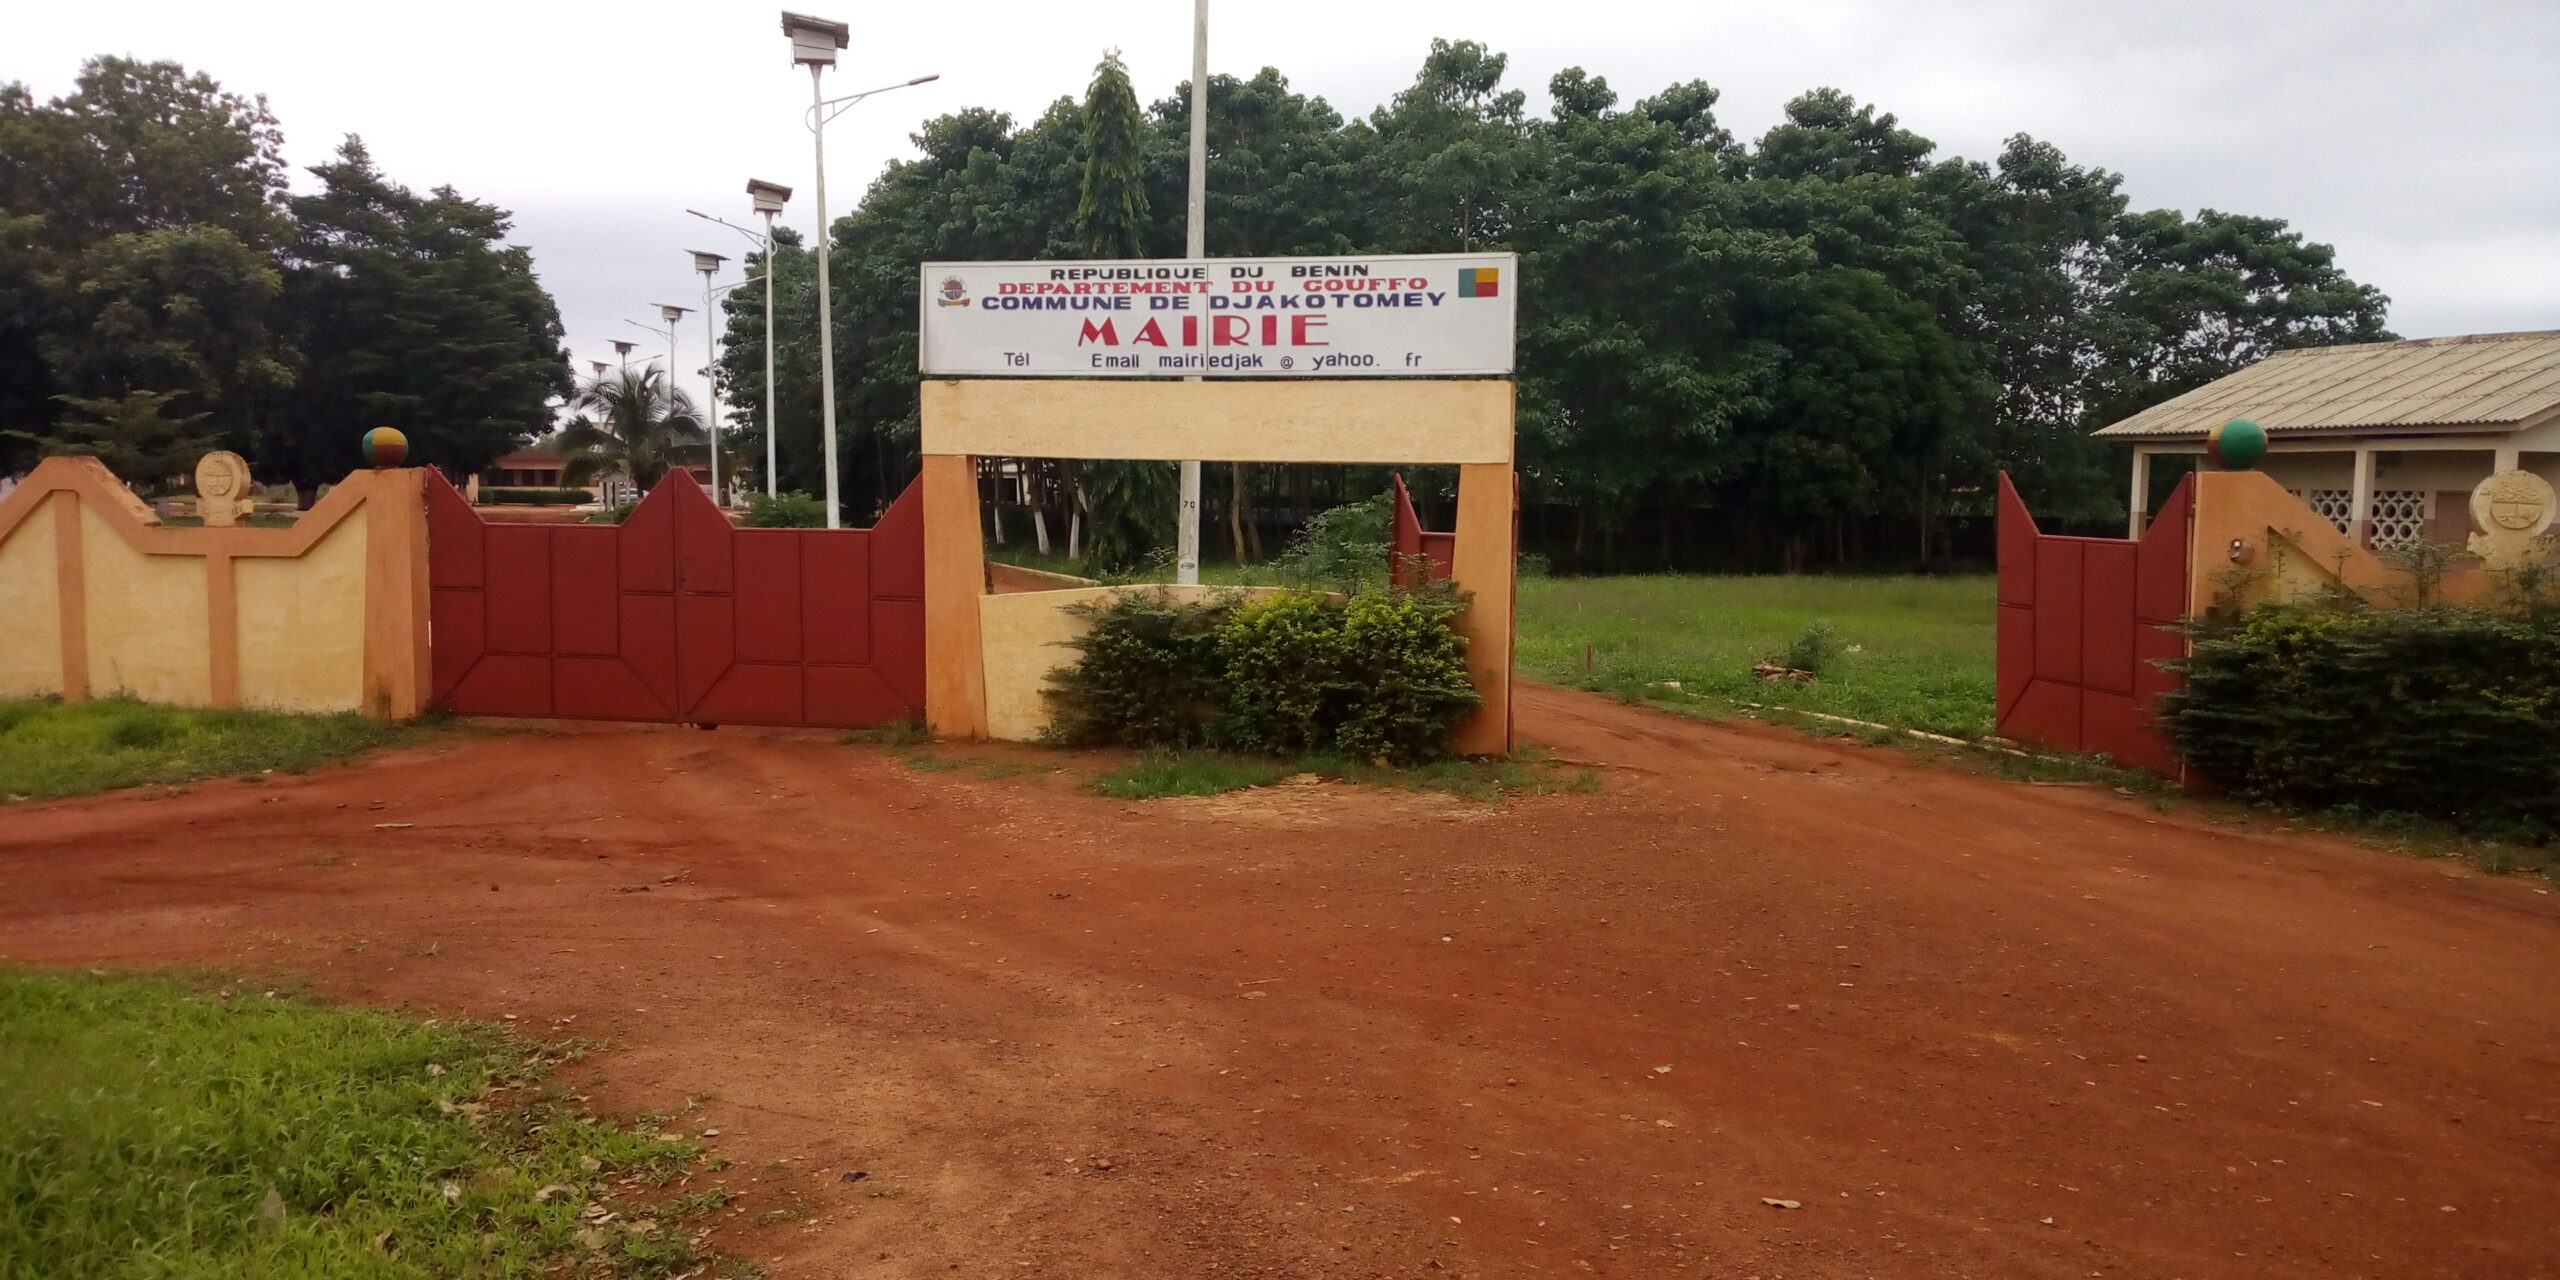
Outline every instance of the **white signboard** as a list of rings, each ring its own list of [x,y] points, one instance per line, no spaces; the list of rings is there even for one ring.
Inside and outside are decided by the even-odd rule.
[[[1308,378],[1443,375],[1504,376],[1513,371],[1517,259],[1505,253],[1322,258],[926,263],[922,270],[920,363],[925,376],[1179,377],[1183,376]]]

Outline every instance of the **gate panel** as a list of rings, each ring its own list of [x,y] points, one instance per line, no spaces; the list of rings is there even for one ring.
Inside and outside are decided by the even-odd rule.
[[[842,538],[804,544],[800,567],[802,577],[801,608],[803,654],[809,662],[861,666],[871,662],[870,632],[878,623],[878,605],[871,601],[870,558],[881,543],[873,533],[865,532]]]
[[[797,663],[803,659],[801,612],[805,588],[799,560],[806,541],[789,530],[740,531],[736,544],[737,655],[740,661]]]
[[[428,482],[431,653],[436,704],[467,714],[858,727],[922,715],[924,686],[921,503],[911,487],[872,530],[739,530],[679,471],[615,526],[488,524],[439,476]]]
[[[2058,749],[2106,754],[2119,762],[2174,775],[2179,762],[2151,712],[2159,697],[2177,684],[2157,663],[2185,654],[2184,638],[2170,629],[2184,617],[2190,570],[2187,536],[2193,484],[2183,482],[2139,541],[2042,535],[2004,474],[1999,491],[1996,716],[2001,735]]]
[[[487,530],[487,582],[486,643],[493,652],[534,654],[547,653],[552,646],[552,614],[550,562],[551,530],[532,526],[495,526]]]
[[[619,651],[617,542],[609,526],[550,530],[552,627],[555,646],[561,653],[612,656]]]

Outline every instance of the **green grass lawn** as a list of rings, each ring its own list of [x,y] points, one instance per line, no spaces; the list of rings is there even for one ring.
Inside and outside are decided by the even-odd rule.
[[[588,1211],[626,1178],[661,1184],[683,1171],[698,1149],[581,1115],[566,1091],[540,1082],[559,1054],[491,1030],[321,1004],[258,984],[0,969],[0,1279],[182,1277],[341,1280],[351,1277],[667,1276],[703,1264],[675,1213],[653,1222],[646,1207],[618,1203],[613,1221],[592,1226]]]
[[[1715,713],[1752,703],[1779,705],[1970,738],[1993,732],[1995,598],[1993,577],[1724,577],[1662,576],[1527,579],[1519,583],[1518,658],[1520,672],[1537,679]],[[1845,651],[1824,678],[1812,684],[1757,680],[1750,671],[1755,661],[1780,656],[1800,633],[1817,622],[1828,622]]]
[[[402,727],[356,715],[300,716],[245,710],[178,709],[113,697],[73,702],[40,699],[0,700],[0,800],[54,798],[142,784],[182,782],[212,776],[254,775],[267,770],[301,771],[404,736]]]
[[[1994,733],[1995,579],[1989,575],[1922,577],[1640,575],[1636,576],[1524,579],[1519,583],[1518,670],[1533,678],[1717,715],[1751,703],[1789,707],[1968,738]],[[1764,682],[1750,674],[1755,661],[1781,656],[1800,632],[1826,621],[1847,653],[1816,683]],[[1059,572],[1078,571],[1062,554],[1044,558],[1016,545],[996,553],[1001,560]],[[1204,563],[1202,581],[1226,585],[1255,579],[1254,572],[1223,563]]]

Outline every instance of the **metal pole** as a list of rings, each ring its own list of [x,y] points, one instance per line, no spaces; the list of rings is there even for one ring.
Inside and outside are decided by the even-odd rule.
[[[709,416],[706,424],[711,478],[710,491],[716,506],[726,506],[721,502],[720,465],[717,440],[720,414],[717,393],[716,368],[717,340],[713,315],[715,300],[712,271],[705,271],[705,295],[704,308],[706,331],[706,388]]]
[[[1186,255],[1195,262],[1205,259],[1206,149],[1208,96],[1207,77],[1208,25],[1208,0],[1195,0],[1195,28],[1191,91]],[[1179,520],[1177,538],[1177,581],[1185,585],[1199,582],[1201,462],[1191,458],[1180,462]]]
[[[668,416],[672,417],[675,411],[674,396],[677,388],[678,350],[678,333],[680,329],[680,315],[669,319],[666,331],[669,344],[669,365],[665,382],[666,395],[668,400]]]
[[[766,270],[764,282],[765,322],[764,348],[766,404],[765,427],[767,492],[769,499],[778,496],[775,405],[776,401],[773,334],[774,296],[777,273],[775,259],[774,212],[764,214],[767,227],[765,246]]]
[[[816,169],[815,196],[817,211],[818,308],[821,332],[821,380],[825,493],[827,528],[840,528],[841,481],[839,468],[835,384],[833,377],[829,233],[824,174],[824,108],[820,82],[821,66],[811,62],[813,102],[813,129],[816,139]]]

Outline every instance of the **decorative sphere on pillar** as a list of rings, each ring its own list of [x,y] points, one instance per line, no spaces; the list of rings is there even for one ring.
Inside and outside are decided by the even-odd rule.
[[[408,443],[404,433],[395,428],[383,426],[368,430],[363,437],[362,448],[365,457],[371,466],[378,469],[400,467],[405,460],[408,450]]]
[[[2266,454],[2268,442],[2265,430],[2255,422],[2245,419],[2233,419],[2211,429],[2206,440],[2205,452],[2218,468],[2228,471],[2244,471],[2254,469]]]

